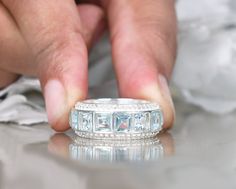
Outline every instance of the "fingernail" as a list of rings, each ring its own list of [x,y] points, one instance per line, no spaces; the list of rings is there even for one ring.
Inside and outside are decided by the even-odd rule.
[[[46,84],[44,88],[44,94],[46,106],[47,113],[48,115],[48,119],[49,123],[51,126],[56,123],[61,116],[62,116],[65,111],[66,107],[66,92],[63,85],[59,80],[53,79],[54,80],[49,80]]]
[[[164,77],[161,73],[159,76],[159,83],[161,90],[165,93],[164,96],[170,103],[170,104],[174,110],[174,106],[173,101],[171,95],[171,94],[168,83],[166,77]]]

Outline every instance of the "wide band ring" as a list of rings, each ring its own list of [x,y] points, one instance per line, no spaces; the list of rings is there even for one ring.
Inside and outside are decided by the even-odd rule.
[[[153,139],[135,140],[121,140],[117,141],[111,140],[91,140],[78,137],[75,137],[69,145],[69,154],[70,158],[84,162],[88,161],[90,162],[97,161],[117,163],[122,162],[150,161],[160,160],[164,155],[164,147],[158,138]]]
[[[103,98],[99,99],[91,99],[83,101],[77,103],[71,111],[70,116],[70,124],[71,128],[75,131],[77,135],[84,138],[105,139],[141,139],[154,137],[156,135],[161,131],[163,124],[163,114],[160,106],[156,103],[144,100],[131,99],[123,98],[117,98],[113,99],[109,98]]]

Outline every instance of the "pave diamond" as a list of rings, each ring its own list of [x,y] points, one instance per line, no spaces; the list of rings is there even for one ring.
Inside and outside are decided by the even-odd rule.
[[[133,129],[134,131],[139,132],[145,131],[149,129],[148,126],[149,128],[149,113],[147,112],[143,113],[138,113],[134,114],[134,118]]]
[[[118,112],[119,113],[114,113],[114,123],[115,131],[120,132],[126,132],[130,130],[131,115],[130,117],[130,115],[126,113]]]
[[[78,128],[78,111],[74,109],[72,109],[70,115],[70,124],[72,128],[72,129],[77,130]]]
[[[91,131],[92,129],[92,113],[88,112],[80,112],[80,122],[81,120],[80,125],[80,130],[83,131]]]
[[[110,113],[96,113],[95,118],[95,131],[100,132],[110,132],[112,127],[112,117]]]
[[[157,131],[161,129],[162,123],[163,122],[162,113],[159,111],[152,111],[151,114],[151,131]]]

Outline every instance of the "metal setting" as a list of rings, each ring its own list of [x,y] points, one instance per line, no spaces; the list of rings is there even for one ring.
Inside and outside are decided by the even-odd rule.
[[[105,139],[116,139],[120,140],[125,139],[140,139],[149,138],[153,137],[161,131],[163,124],[163,115],[161,109],[157,103],[142,100],[122,98],[111,99],[109,98],[104,98],[102,99],[91,99],[76,103],[75,107],[71,110],[70,117],[70,125],[77,135],[84,138]]]

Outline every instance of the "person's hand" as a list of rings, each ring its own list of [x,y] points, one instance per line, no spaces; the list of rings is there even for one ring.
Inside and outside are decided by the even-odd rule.
[[[39,1],[31,0],[0,0],[0,25],[1,29],[0,38],[0,87],[6,86],[12,82],[20,75],[32,75],[37,76],[40,80],[45,99],[49,122],[56,131],[63,131],[69,128],[68,121],[69,111],[76,101],[86,98],[87,94],[87,84],[88,50],[96,40],[100,36],[106,25],[104,17],[106,15],[112,46],[112,55],[117,77],[120,95],[123,97],[142,98],[155,101],[159,103],[163,109],[165,121],[164,127],[168,128],[172,126],[174,118],[174,109],[166,80],[170,77],[175,58],[176,44],[176,24],[174,6],[174,0],[103,0],[83,1],[89,3],[95,3],[96,5],[89,4],[77,6],[73,0],[52,0],[48,1],[44,0]]]

